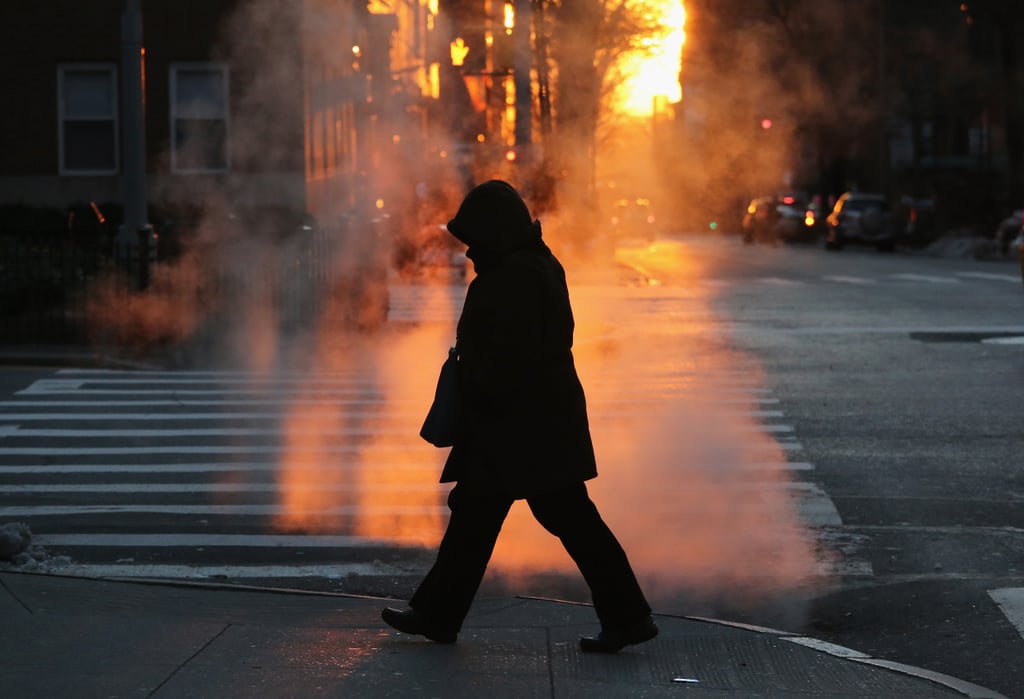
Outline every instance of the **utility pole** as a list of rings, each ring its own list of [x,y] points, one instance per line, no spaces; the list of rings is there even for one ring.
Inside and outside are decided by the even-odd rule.
[[[887,22],[885,0],[878,0],[879,34],[878,67],[879,72],[878,91],[878,122],[879,126],[878,145],[878,164],[879,192],[885,193],[887,184],[888,160],[887,140],[888,106],[886,102],[886,87],[887,81],[886,70],[886,28]]]
[[[145,142],[144,77],[144,49],[140,0],[124,0],[121,22],[121,98],[120,102],[123,164],[122,188],[124,200],[124,221],[117,235],[118,254],[137,257],[138,269],[137,283],[141,290],[148,286],[150,249],[152,228],[148,221]]]

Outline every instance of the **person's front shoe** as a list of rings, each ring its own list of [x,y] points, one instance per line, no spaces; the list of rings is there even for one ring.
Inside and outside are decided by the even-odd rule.
[[[659,630],[653,618],[649,616],[640,622],[616,630],[604,629],[595,637],[580,637],[580,647],[583,652],[594,653],[615,653],[628,645],[635,645],[652,639],[658,635]]]
[[[457,637],[457,632],[445,629],[433,622],[421,613],[414,609],[402,610],[391,608],[385,608],[381,615],[383,620],[389,625],[397,630],[408,634],[421,635],[432,641],[441,644],[454,644]]]

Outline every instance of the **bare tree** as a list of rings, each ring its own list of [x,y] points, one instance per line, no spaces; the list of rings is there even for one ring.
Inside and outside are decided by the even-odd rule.
[[[552,132],[545,146],[551,155],[547,166],[557,174],[566,203],[583,212],[594,211],[595,171],[598,127],[603,116],[608,114],[611,107],[609,100],[616,78],[615,67],[626,53],[644,50],[648,40],[657,38],[666,32],[655,8],[649,0],[540,0],[544,17],[550,17],[550,24],[539,27],[538,33],[546,48],[550,46],[550,65],[545,64],[555,82]]]

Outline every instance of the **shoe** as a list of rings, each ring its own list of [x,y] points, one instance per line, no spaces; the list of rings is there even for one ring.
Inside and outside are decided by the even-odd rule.
[[[595,637],[580,637],[580,647],[583,652],[594,653],[616,653],[625,646],[638,644],[652,639],[658,635],[659,630],[653,618],[649,616],[642,621],[618,630],[603,630]]]
[[[413,609],[407,610],[400,610],[392,608],[385,608],[381,615],[383,620],[389,625],[397,630],[408,634],[421,635],[432,641],[442,644],[454,644],[458,633],[440,628],[430,621],[421,613]]]

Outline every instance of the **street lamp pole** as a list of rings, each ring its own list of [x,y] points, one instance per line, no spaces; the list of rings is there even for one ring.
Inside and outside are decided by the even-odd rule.
[[[887,118],[886,95],[886,15],[885,0],[878,0],[879,6],[879,44],[878,67],[879,73],[878,98],[878,127],[879,131],[878,140],[878,163],[879,191],[885,194],[887,182],[888,155],[887,150]]]
[[[129,248],[138,254],[138,286],[144,289],[148,284],[149,246],[152,229],[148,222],[145,145],[144,79],[144,49],[142,31],[142,17],[140,0],[124,0],[121,22],[121,120],[123,167],[122,188],[124,200],[124,221],[118,233],[118,249],[122,252]]]
[[[515,25],[513,29],[513,67],[515,94],[515,125],[514,136],[519,156],[528,161],[528,152],[532,137],[532,87],[531,74],[532,62],[531,39],[531,0],[514,0]]]

